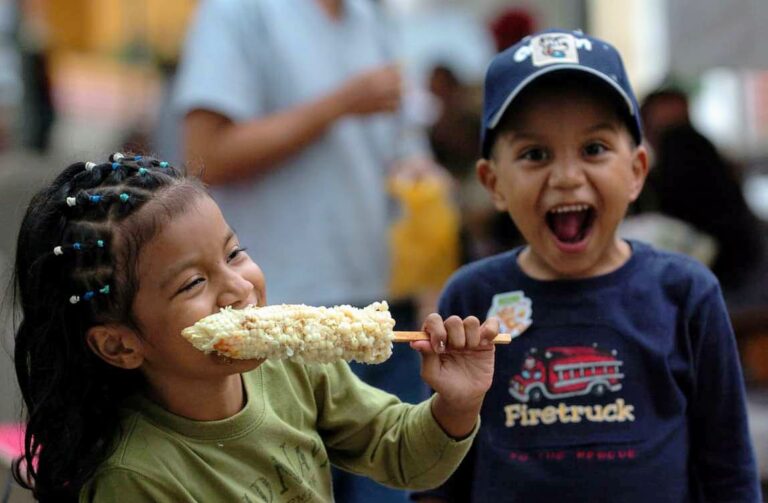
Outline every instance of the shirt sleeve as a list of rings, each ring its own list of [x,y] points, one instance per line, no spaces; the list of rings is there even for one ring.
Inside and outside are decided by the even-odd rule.
[[[748,429],[744,384],[734,335],[719,287],[715,286],[696,308],[690,323],[692,349],[694,358],[694,379],[695,385],[689,411],[689,420],[691,435],[691,467],[704,501],[733,502],[761,502],[757,470]]]
[[[454,473],[447,479],[445,483],[433,489],[425,491],[415,492],[410,495],[410,499],[416,501],[426,498],[434,498],[442,500],[447,503],[471,501],[471,495],[474,467],[474,460],[475,450],[471,449]],[[438,307],[439,314],[444,318],[456,314],[465,317],[466,313],[453,304],[450,289],[444,291],[439,300]]]
[[[367,476],[387,486],[420,490],[436,487],[447,479],[467,453],[479,426],[479,422],[467,438],[457,441],[448,436],[437,423],[431,413],[431,399],[416,405],[401,403],[396,397],[364,383],[353,374],[345,362],[315,366],[316,377],[315,392],[319,410],[318,429],[324,440],[331,461],[342,469]]]
[[[203,109],[217,112],[236,122],[264,114],[264,86],[261,71],[267,65],[265,41],[259,39],[265,35],[266,29],[258,13],[258,2],[236,2],[221,0],[206,0],[200,4],[187,35],[175,84],[173,99],[173,109],[181,116],[195,109]]]

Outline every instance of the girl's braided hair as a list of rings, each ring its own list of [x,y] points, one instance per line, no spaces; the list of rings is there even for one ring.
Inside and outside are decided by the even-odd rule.
[[[180,213],[205,190],[201,183],[165,162],[148,157],[113,154],[107,163],[76,163],[69,166],[48,186],[34,196],[23,219],[17,243],[15,270],[15,298],[21,308],[21,318],[15,337],[15,367],[27,414],[23,457],[14,464],[14,476],[21,485],[31,488],[39,501],[75,501],[81,487],[110,453],[119,430],[118,410],[122,400],[142,388],[143,380],[139,370],[124,370],[107,364],[91,351],[86,341],[86,332],[92,326],[108,323],[124,324],[140,332],[131,310],[137,287],[136,273],[139,250],[169,219]]]

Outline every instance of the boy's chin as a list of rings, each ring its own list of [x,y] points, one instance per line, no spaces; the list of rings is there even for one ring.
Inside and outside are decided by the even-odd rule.
[[[627,252],[621,245],[619,241],[611,241],[606,248],[602,248],[599,241],[592,243],[594,236],[589,234],[577,242],[563,242],[553,237],[552,246],[545,252],[538,256],[549,271],[550,279],[580,279],[597,276],[609,273],[621,267],[631,255],[631,251]]]
[[[530,254],[527,258],[520,261],[520,265],[524,272],[530,276],[542,280],[571,279],[583,278],[590,276],[596,265],[590,258],[588,247],[590,240],[588,236],[576,242],[564,242],[551,235],[551,240],[540,249],[529,247]]]

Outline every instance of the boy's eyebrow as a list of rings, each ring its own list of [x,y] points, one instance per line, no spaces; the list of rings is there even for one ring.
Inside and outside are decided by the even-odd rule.
[[[601,130],[607,129],[613,131],[617,131],[619,128],[615,123],[611,122],[603,122],[590,127],[585,131],[588,133],[595,132]]]
[[[197,259],[193,257],[182,262],[175,264],[167,269],[166,271],[161,277],[159,284],[160,288],[163,289],[170,283],[172,279],[182,271],[193,265]],[[234,229],[229,228],[223,242],[224,247],[235,235]]]
[[[507,135],[502,135],[502,137],[505,136],[511,141],[526,140],[536,140],[541,137],[537,134],[524,131],[514,130],[510,130]]]

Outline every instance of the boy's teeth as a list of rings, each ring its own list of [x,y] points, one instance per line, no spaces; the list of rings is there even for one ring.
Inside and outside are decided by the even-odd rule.
[[[571,205],[561,206],[551,209],[550,212],[557,213],[574,212],[581,211],[585,211],[589,209],[589,206],[585,204],[575,204]]]

